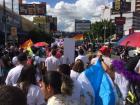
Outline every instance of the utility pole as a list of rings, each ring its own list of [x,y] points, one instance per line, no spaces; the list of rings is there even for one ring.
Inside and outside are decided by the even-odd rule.
[[[123,5],[122,7],[123,3],[123,0],[120,0],[120,17],[122,17],[123,11]]]
[[[124,26],[126,18],[124,16],[123,18],[123,13],[125,9],[125,6],[126,0],[115,0],[115,10],[119,12],[120,16],[119,17],[115,17],[115,23],[117,28],[116,32],[118,36],[117,39],[123,38],[122,37],[124,33],[123,29],[124,31]]]
[[[103,40],[105,44],[106,38],[106,31],[107,27],[105,23],[105,19],[106,20],[104,16],[105,10],[108,9],[109,9],[109,7],[105,5],[103,9],[103,14],[104,26],[103,25],[104,33]]]
[[[120,0],[120,18],[124,17],[123,16],[123,14],[125,7],[124,9],[126,0]],[[124,24],[123,23],[121,27],[120,25],[120,30],[122,31],[122,35],[118,36],[121,38],[123,36],[124,32],[123,33],[124,28]]]
[[[12,0],[12,15],[14,11],[13,2],[14,4],[14,0]]]
[[[4,24],[4,29],[3,32],[4,30],[5,42],[5,46],[7,43],[7,20],[6,11],[5,0],[3,0],[3,16],[2,20]]]
[[[12,23],[12,27],[14,24],[14,0],[12,0],[12,21],[13,19]]]

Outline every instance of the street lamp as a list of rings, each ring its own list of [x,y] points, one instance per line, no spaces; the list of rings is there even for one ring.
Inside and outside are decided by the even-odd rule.
[[[107,29],[106,25],[103,27],[104,31],[104,36],[103,40],[104,38],[104,42],[105,44],[106,34],[106,29]]]
[[[101,16],[103,17],[100,19],[105,20],[104,14],[105,15],[105,10],[110,9],[110,7],[107,6],[105,4],[104,7],[102,8],[102,15]],[[105,44],[105,39],[106,39],[106,29],[107,29],[106,25],[104,24],[103,29],[104,29],[104,36],[103,36],[103,40]],[[109,15],[110,17],[109,18],[111,18],[111,15]],[[103,15],[103,16],[102,15]]]

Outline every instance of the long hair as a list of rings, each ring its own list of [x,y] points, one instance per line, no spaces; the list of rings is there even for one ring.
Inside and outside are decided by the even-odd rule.
[[[34,66],[30,65],[27,65],[23,67],[19,78],[17,82],[17,84],[23,91],[27,96],[28,90],[30,85],[32,84],[36,85],[37,84],[36,81],[36,76],[35,78],[36,71],[34,67]]]
[[[84,68],[84,64],[82,60],[78,59],[77,61],[76,59],[76,63],[75,61],[73,68],[71,69],[79,73],[83,72]]]
[[[27,105],[27,98],[25,94],[24,94],[22,90],[16,87],[11,86],[1,85],[0,88],[0,105]]]
[[[4,65],[2,66],[10,68],[10,57],[6,55],[5,55],[1,57],[2,62]]]
[[[56,71],[48,71],[44,77],[43,80],[46,86],[47,85],[51,85],[52,89],[53,87],[54,93],[54,94],[58,94],[71,95],[72,93],[73,86],[73,82],[70,78],[70,77],[64,75]]]

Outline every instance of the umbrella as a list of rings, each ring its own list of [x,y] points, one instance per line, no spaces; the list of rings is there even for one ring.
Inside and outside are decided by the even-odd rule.
[[[140,47],[140,32],[136,32],[132,34],[131,34],[126,37],[122,39],[120,39],[119,44],[119,45],[126,46],[136,47]]]
[[[34,44],[34,46],[39,47],[48,46],[48,43],[44,42],[38,42]]]

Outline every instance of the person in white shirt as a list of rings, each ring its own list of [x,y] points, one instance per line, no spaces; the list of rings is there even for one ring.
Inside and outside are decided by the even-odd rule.
[[[106,64],[110,67],[112,63],[112,59],[108,56],[108,47],[104,47],[104,46],[98,50],[97,53],[96,57],[91,60],[91,64],[96,64],[98,60],[100,57],[101,55]]]
[[[70,76],[73,80],[77,80],[77,79],[80,74],[80,73],[84,71],[84,64],[82,60],[78,59],[74,64],[71,71]]]
[[[73,83],[71,79],[67,76],[64,75],[57,71],[47,71],[46,75],[44,77],[42,82],[41,89],[44,95],[46,100],[47,100],[47,105],[80,105],[77,102],[77,100],[69,100],[68,95],[69,97],[72,93]]]
[[[79,55],[75,58],[75,62],[79,59],[83,61],[84,65],[85,69],[86,68],[88,63],[89,63],[88,57],[85,55],[84,54],[84,50],[83,49],[79,49]]]
[[[56,50],[52,49],[51,53],[52,55],[50,57],[46,58],[45,63],[45,65],[47,69],[47,71],[56,71],[58,67],[60,64],[59,58],[58,60],[56,57]]]
[[[125,105],[125,101],[127,96],[128,90],[128,86],[129,82],[125,76],[124,77],[123,73],[118,72],[115,66],[117,65],[114,66],[115,62],[114,64],[114,60],[112,63],[110,67],[108,66],[110,65],[107,65],[105,60],[104,60],[100,57],[99,59],[101,63],[103,68],[106,72],[109,77],[110,77],[110,81],[112,81],[113,90],[115,91],[116,97],[116,101],[117,105]]]
[[[78,79],[72,78],[71,78],[73,81],[73,86],[74,84],[73,88],[72,95],[68,97],[70,101],[71,100],[76,100],[80,103],[78,104],[81,105],[81,99],[80,101],[81,95],[81,93],[82,89],[80,83],[76,80]],[[70,77],[71,69],[70,71],[70,66],[66,64],[63,64],[59,66],[58,71],[63,74],[69,77]],[[84,68],[84,65],[83,66]]]
[[[66,62],[64,60],[64,51],[62,50],[60,50],[61,55],[62,54],[59,60],[60,60],[60,64],[66,64]]]
[[[28,66],[24,66],[22,70],[19,78],[17,82],[18,83],[14,85],[18,87],[26,94],[27,98],[27,104],[30,105],[45,105],[45,102],[44,97],[39,86],[37,84],[35,75],[36,73],[35,67],[31,65],[26,65]]]
[[[15,66],[17,67],[15,67],[9,71],[8,75],[7,76],[5,81],[6,85],[12,85],[16,84],[17,81],[20,75],[21,71],[23,67],[23,66],[27,64],[27,55],[24,53],[22,53],[18,55],[18,64]]]

